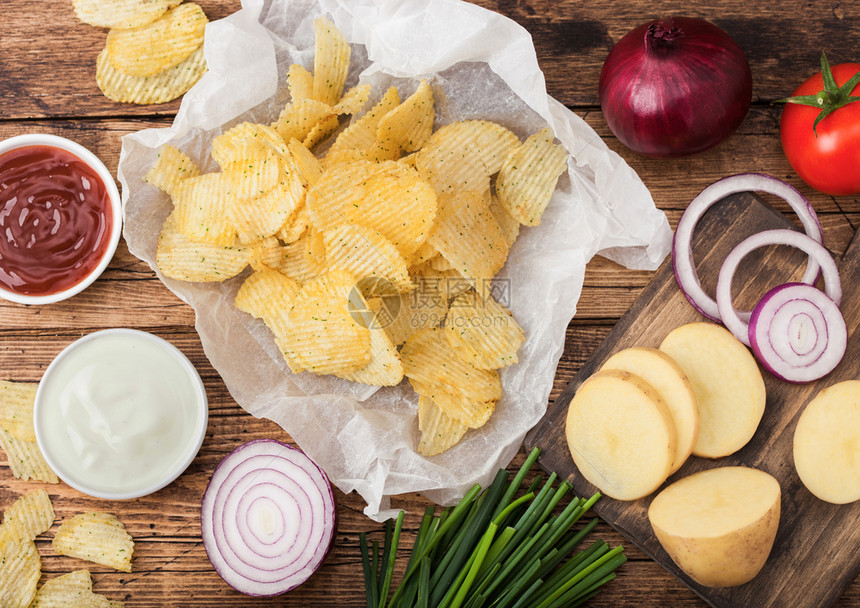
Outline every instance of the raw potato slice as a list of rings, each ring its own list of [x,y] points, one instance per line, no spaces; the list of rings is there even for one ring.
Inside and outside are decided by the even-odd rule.
[[[377,130],[377,139],[385,147],[395,148],[407,152],[414,152],[420,149],[429,138],[432,132],[433,122],[435,114],[433,93],[427,81],[423,79],[415,92],[401,104],[390,111],[380,120]]]
[[[36,439],[33,421],[33,411],[36,391],[39,383],[0,381],[0,431],[8,432],[15,438],[22,441],[35,441]]]
[[[334,141],[325,158],[325,167],[331,167],[339,163],[360,160],[393,160],[396,155],[394,149],[383,155],[377,145],[376,136],[378,124],[385,115],[400,103],[400,98],[396,87],[390,87],[378,103],[360,118],[342,131]]]
[[[753,579],[765,564],[776,536],[780,515],[780,486],[776,479],[762,471],[745,467],[725,467],[698,472],[673,483],[658,494],[649,507],[648,516],[655,534],[663,547],[679,567],[699,584],[710,587],[722,587],[740,585]]]
[[[131,572],[131,566],[134,543],[132,538],[126,531],[122,523],[113,514],[98,512],[81,513],[64,522],[59,526],[52,542],[53,549],[58,554],[86,560],[126,572]]]
[[[640,347],[623,349],[611,357],[602,365],[601,370],[615,369],[629,372],[638,376],[657,390],[667,406],[672,417],[677,435],[677,448],[670,473],[677,471],[691,454],[698,435],[699,423],[698,406],[692,386],[681,368],[671,357],[657,349]]]
[[[121,608],[125,605],[121,602],[108,600],[105,596],[93,592],[91,575],[88,570],[82,569],[50,579],[44,583],[35,596],[31,608]]]
[[[97,58],[96,71],[96,81],[101,91],[107,98],[120,103],[132,103],[141,105],[165,103],[181,96],[193,87],[207,70],[202,44],[178,64],[148,76],[133,76],[125,74],[115,69],[109,60],[107,48],[103,50]]]
[[[342,33],[326,17],[319,17],[314,20],[315,44],[313,98],[331,106],[337,104],[341,97],[348,73],[350,60],[351,50],[349,45]]]
[[[49,483],[58,483],[59,481],[55,473],[51,470],[39,449],[36,441],[23,441],[16,439],[9,431],[0,430],[0,447],[6,453],[9,466],[14,477],[24,480],[32,479]]]
[[[194,3],[184,3],[168,11],[156,20],[145,25],[129,29],[114,29],[109,32],[107,38],[107,52],[109,61],[115,70],[129,76],[146,77],[178,65],[203,44],[205,27],[208,20],[201,7]]]
[[[168,194],[172,195],[180,183],[187,178],[200,175],[200,170],[190,158],[172,145],[166,144],[159,149],[156,162],[144,177],[144,181],[160,189]]]
[[[447,416],[444,411],[429,398],[424,396],[419,396],[418,409],[418,424],[421,435],[418,446],[418,452],[425,456],[432,456],[442,453],[460,441],[469,427]]]
[[[860,447],[860,381],[848,380],[830,386],[820,391],[806,407],[797,424],[794,436],[793,450],[795,466],[799,477],[808,490],[820,499],[835,504],[846,504],[860,499],[860,459],[857,454]]]
[[[660,350],[675,360],[689,379],[696,397],[699,413],[699,433],[693,448],[694,455],[710,458],[716,458],[732,454],[747,444],[754,434],[763,415],[766,401],[765,385],[758,367],[750,352],[727,330],[715,324],[702,322],[684,325],[670,332],[660,345]]]
[[[496,182],[496,192],[503,207],[521,224],[533,226],[538,225],[542,214],[549,202],[559,177],[567,167],[568,152],[561,146],[553,143],[553,132],[549,129],[544,129],[530,137],[518,148],[510,152],[499,172]]]
[[[326,263],[331,267],[348,272],[358,280],[373,278],[385,279],[399,292],[410,292],[414,287],[409,276],[405,260],[400,254],[395,246],[377,231],[359,224],[346,224],[322,233],[325,244]]]
[[[49,496],[43,488],[22,495],[4,512],[3,527],[16,527],[19,533],[23,538],[34,539],[39,535],[47,531],[53,523],[55,516]]]
[[[156,264],[165,276],[179,280],[193,282],[220,282],[237,275],[248,265],[250,258],[250,249],[236,244],[224,246],[193,242],[180,233],[176,227],[175,211],[166,220],[159,238],[156,254]]]
[[[509,311],[491,297],[484,299],[473,292],[460,295],[452,301],[445,323],[445,334],[449,344],[462,359],[481,369],[496,369],[518,362],[517,351],[525,339],[525,334]]]
[[[677,436],[669,409],[656,390],[639,377],[624,371],[607,370],[595,373],[580,386],[570,404],[566,422],[566,439],[575,464],[584,478],[605,494],[619,500],[635,500],[651,494],[668,478],[676,452]]]
[[[35,544],[32,539],[22,535],[18,527],[4,525],[0,525],[0,605],[4,608],[27,608],[36,594],[37,586],[41,573],[41,561]]]
[[[84,23],[104,28],[129,29],[145,25],[154,21],[160,17],[169,9],[180,4],[183,0],[73,0],[73,5],[78,19]]]

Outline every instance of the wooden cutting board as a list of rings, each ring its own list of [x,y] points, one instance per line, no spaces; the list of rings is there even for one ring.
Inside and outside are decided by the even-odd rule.
[[[775,543],[767,563],[756,578],[744,585],[728,588],[701,587],[681,571],[655,539],[646,515],[652,496],[629,503],[604,497],[595,505],[595,512],[714,607],[797,608],[819,608],[831,605],[860,571],[860,502],[838,506],[818,500],[802,484],[794,469],[792,451],[794,428],[804,407],[819,390],[842,380],[860,377],[860,239],[856,234],[839,267],[844,294],[842,309],[849,331],[848,353],[834,373],[811,385],[785,384],[763,371],[767,392],[766,412],[754,437],[742,450],[728,457],[712,460],[693,457],[667,481],[671,482],[698,471],[721,466],[744,465],[767,471],[779,481],[782,491],[781,518]],[[666,262],[644,289],[642,293],[525,440],[528,451],[537,445],[543,450],[539,462],[543,468],[570,479],[579,495],[590,495],[597,489],[582,478],[573,464],[563,431],[569,402],[579,386],[615,352],[634,345],[657,347],[668,332],[685,323],[705,320],[686,302],[674,279],[670,260]],[[745,237],[764,229],[790,226],[788,220],[752,194],[731,196],[707,212],[696,231],[693,249],[706,292],[713,294],[719,267],[730,250]],[[748,309],[770,287],[802,274],[804,254],[781,247],[759,251],[742,265],[734,282],[737,304]]]

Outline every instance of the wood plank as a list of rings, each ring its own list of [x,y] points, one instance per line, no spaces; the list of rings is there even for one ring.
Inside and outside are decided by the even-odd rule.
[[[695,583],[672,562],[651,532],[646,513],[650,498],[630,502],[602,499],[594,510],[713,606],[807,607],[831,605],[860,570],[860,555],[852,549],[841,551],[837,547],[854,547],[856,527],[851,524],[860,514],[860,504],[837,507],[818,500],[803,487],[791,463],[793,427],[805,403],[823,387],[856,375],[856,362],[860,356],[860,300],[860,235],[856,236],[839,268],[845,292],[842,309],[849,328],[849,349],[841,366],[824,380],[808,385],[790,385],[765,374],[768,407],[754,438],[736,454],[714,461],[693,457],[668,481],[673,481],[697,471],[718,466],[744,465],[763,469],[778,478],[783,492],[783,509],[778,536],[767,564],[757,578],[745,586],[713,590]],[[678,289],[668,262],[642,291],[640,298],[634,303],[551,406],[547,415],[526,438],[527,449],[535,445],[542,447],[541,466],[570,478],[579,494],[589,494],[595,488],[581,477],[573,464],[563,433],[567,407],[577,388],[614,352],[633,345],[656,347],[668,331],[687,322],[701,320]],[[765,228],[786,225],[785,218],[746,194],[728,198],[705,216],[693,242],[701,277],[713,277],[730,247],[746,236]],[[763,261],[741,265],[735,285],[740,285],[739,307],[761,296],[761,284],[771,284],[789,270],[802,268],[804,255],[785,256],[781,250],[778,255],[764,252]]]

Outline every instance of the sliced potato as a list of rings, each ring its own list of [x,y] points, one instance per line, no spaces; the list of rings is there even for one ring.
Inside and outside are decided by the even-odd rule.
[[[658,348],[676,361],[688,378],[695,393],[699,412],[699,433],[693,448],[693,454],[709,458],[716,458],[732,454],[748,443],[755,433],[764,412],[766,398],[764,381],[752,355],[728,330],[715,324],[702,322],[684,325],[670,332]]]
[[[745,467],[723,467],[702,471],[684,478],[668,486],[655,497],[648,510],[648,516],[655,534],[663,547],[679,567],[699,584],[710,587],[722,587],[740,585],[753,579],[765,564],[776,536],[780,515],[780,486],[776,479],[762,471]]]
[[[798,421],[793,440],[794,463],[799,477],[808,490],[820,499],[834,504],[846,504],[860,499],[860,412],[860,380],[848,380],[830,386],[822,390],[809,402]]]
[[[570,403],[566,421],[566,438],[573,460],[583,477],[605,494],[619,500],[635,500],[648,495],[657,489],[669,475],[676,454],[677,434],[667,406],[657,391],[638,376],[620,370],[606,370],[595,373],[580,386]]]

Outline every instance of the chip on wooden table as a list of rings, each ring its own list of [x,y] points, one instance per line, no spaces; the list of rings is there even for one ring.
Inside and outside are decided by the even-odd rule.
[[[176,211],[174,211],[165,222],[159,237],[156,254],[156,264],[164,275],[179,280],[193,282],[221,282],[238,274],[248,265],[250,258],[250,249],[235,242],[231,245],[224,246],[190,241],[176,228]]]
[[[52,544],[54,551],[61,555],[83,559],[125,572],[131,572],[134,541],[118,518],[112,514],[101,512],[88,512],[79,514],[63,522],[56,531]]]
[[[120,103],[132,103],[141,105],[165,103],[181,96],[193,87],[208,69],[201,45],[179,64],[147,76],[131,76],[116,70],[109,61],[106,48],[98,56],[96,66],[96,81],[101,91],[107,98]]]
[[[166,144],[159,149],[155,163],[143,178],[145,182],[154,186],[171,195],[182,181],[190,177],[197,177],[201,172],[192,159],[172,145]]]
[[[418,405],[418,424],[420,435],[418,446],[418,452],[425,456],[432,456],[442,453],[459,442],[468,430],[468,426],[450,417],[436,404],[428,397],[420,395]]]
[[[41,561],[34,541],[17,527],[4,524],[0,526],[0,605],[4,608],[27,608],[36,594],[37,585],[41,575]]]
[[[350,63],[351,49],[343,34],[325,17],[317,17],[314,21],[315,40],[313,98],[331,106],[335,105],[340,100],[347,77]]]
[[[96,27],[126,29],[137,27],[153,22],[164,14],[167,10],[180,4],[183,0],[73,0],[73,5],[77,18],[83,22]]]
[[[525,338],[525,334],[510,312],[490,296],[484,298],[473,292],[462,294],[452,301],[445,322],[445,333],[449,344],[461,358],[480,369],[497,369],[518,362],[517,353]]]
[[[24,480],[31,479],[48,483],[58,483],[59,479],[44,459],[36,441],[21,441],[7,431],[0,430],[0,447],[6,454],[8,463],[14,477]]]
[[[398,292],[408,292],[414,288],[409,276],[406,261],[395,246],[376,230],[359,224],[345,224],[322,232],[324,241],[326,262],[329,267],[347,271],[358,280],[374,277],[384,279]]]
[[[420,149],[431,136],[435,113],[433,92],[425,78],[420,83],[416,91],[405,100],[380,119],[377,129],[376,139],[385,145],[406,152],[414,152]]]
[[[211,156],[219,165],[222,169],[235,162],[259,158],[268,150],[279,156],[284,156],[288,154],[287,144],[274,128],[261,124],[247,121],[238,124],[214,138],[211,145]]]
[[[544,129],[530,137],[518,148],[511,151],[505,161],[496,179],[496,193],[502,206],[521,224],[533,226],[538,225],[542,214],[549,202],[557,184],[558,179],[567,167],[568,152],[561,146],[553,143],[553,132],[549,129]]]
[[[49,579],[39,589],[30,608],[123,608],[124,604],[118,601],[112,601],[100,594],[94,593],[92,579],[89,570],[81,569]]]
[[[150,76],[179,64],[202,45],[207,18],[200,6],[194,3],[185,3],[170,9],[154,21],[138,27],[127,29],[112,29],[107,36],[107,51],[108,59],[115,70],[127,75],[142,77]]]
[[[26,538],[34,539],[49,529],[53,523],[55,515],[49,496],[43,488],[22,495],[9,507],[3,513],[3,526],[16,526],[21,535]]]
[[[5,431],[21,441],[35,441],[36,439],[33,421],[33,411],[36,392],[38,387],[38,383],[32,382],[22,382],[0,381],[0,431]]]
[[[327,168],[336,164],[360,160],[370,160],[374,161],[389,160],[394,160],[399,152],[397,148],[383,149],[378,143],[376,138],[378,125],[381,119],[401,102],[396,87],[390,87],[376,104],[361,117],[343,130],[335,139],[325,157],[325,164]]]

